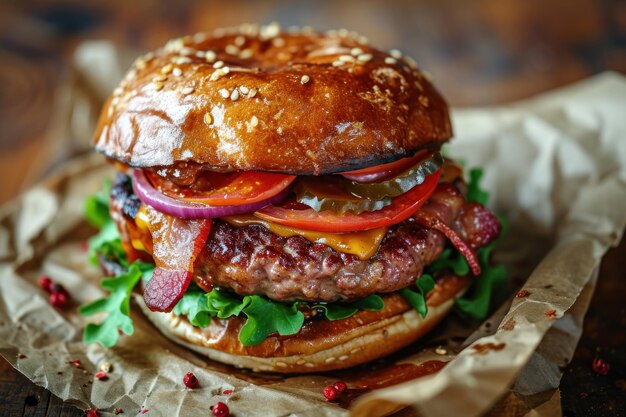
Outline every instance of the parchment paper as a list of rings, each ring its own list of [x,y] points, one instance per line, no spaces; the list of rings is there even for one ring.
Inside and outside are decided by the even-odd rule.
[[[549,415],[558,409],[559,366],[568,363],[580,335],[582,322],[593,289],[601,256],[620,239],[626,220],[626,79],[615,74],[605,74],[571,87],[525,102],[497,108],[457,110],[453,114],[456,135],[449,152],[469,165],[486,167],[485,185],[491,192],[492,207],[509,218],[512,228],[497,256],[507,266],[513,279],[511,291],[491,318],[478,326],[451,316],[428,337],[396,355],[388,362],[421,362],[432,358],[451,361],[439,373],[369,393],[355,400],[350,411],[324,400],[320,389],[337,379],[336,375],[283,376],[254,374],[208,361],[162,337],[134,307],[135,334],[108,350],[97,345],[85,346],[79,341],[85,321],[72,310],[58,311],[49,305],[46,294],[37,287],[37,279],[42,272],[66,286],[76,304],[102,296],[97,284],[100,272],[86,264],[84,239],[94,232],[81,221],[83,198],[99,189],[103,177],[113,174],[99,155],[86,156],[65,166],[46,183],[36,187],[0,210],[0,354],[31,380],[81,408],[99,407],[102,415],[111,415],[117,406],[130,416],[147,409],[150,416],[207,416],[209,405],[226,400],[234,415],[364,416],[389,414],[411,404],[418,414],[431,417],[455,415],[476,416],[490,411],[492,415]],[[198,376],[202,387],[192,391],[184,389],[181,377],[191,369]],[[93,374],[105,360],[114,366],[106,381],[94,380]],[[519,398],[527,405],[512,412],[506,401],[492,410],[498,398]],[[519,285],[531,293],[525,298],[512,297]],[[482,353],[475,347],[489,343],[501,347]],[[442,345],[449,353],[436,354],[435,347]],[[68,362],[79,359],[80,367]],[[232,388],[234,394],[222,394]]]

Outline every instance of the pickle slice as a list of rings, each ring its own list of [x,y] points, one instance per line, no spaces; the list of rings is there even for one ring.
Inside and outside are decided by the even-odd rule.
[[[423,183],[426,177],[436,172],[443,164],[443,157],[438,151],[424,159],[414,166],[410,168],[393,178],[383,181],[375,183],[361,183],[354,181],[349,181],[346,185],[348,191],[355,196],[366,199],[377,200],[401,195],[416,186]]]
[[[317,211],[329,210],[339,214],[350,212],[355,214],[359,214],[366,211],[373,211],[381,209],[392,202],[391,198],[385,198],[374,200],[358,197],[353,195],[345,189],[349,182],[341,177],[335,176],[324,176],[320,177],[299,177],[294,188],[298,202],[305,204]]]

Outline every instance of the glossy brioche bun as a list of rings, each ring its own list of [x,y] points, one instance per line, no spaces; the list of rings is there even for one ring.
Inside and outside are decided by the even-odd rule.
[[[413,60],[393,50],[391,55],[368,46],[364,38],[346,31],[335,31],[321,34],[308,31],[284,32],[276,25],[262,27],[246,25],[172,40],[164,47],[137,59],[125,78],[104,105],[94,139],[95,148],[109,157],[134,167],[170,166],[178,162],[189,161],[220,171],[251,170],[285,172],[297,174],[319,174],[350,170],[396,160],[419,148],[437,147],[452,136],[447,104],[425,75],[416,68]]]
[[[253,370],[286,373],[305,373],[326,371],[346,368],[377,359],[400,349],[418,339],[438,323],[448,312],[454,304],[454,298],[460,295],[465,289],[468,279],[454,276],[447,276],[438,281],[437,285],[428,298],[429,311],[424,319],[398,294],[384,296],[385,308],[381,311],[361,311],[349,318],[332,322],[325,319],[307,321],[299,334],[291,336],[271,336],[257,346],[243,346],[238,339],[239,329],[244,321],[240,318],[214,319],[205,330],[192,326],[186,318],[169,313],[151,312],[139,296],[137,301],[146,315],[163,334],[175,342],[204,355],[215,361]]]

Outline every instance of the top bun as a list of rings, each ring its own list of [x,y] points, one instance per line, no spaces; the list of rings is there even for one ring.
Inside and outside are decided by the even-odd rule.
[[[94,139],[96,149],[109,157],[134,167],[170,166],[180,162],[192,162],[219,171],[256,170],[306,174],[323,174],[354,169],[396,160],[420,148],[437,147],[452,136],[447,104],[425,75],[417,69],[413,61],[396,51],[386,53],[370,47],[364,37],[342,30],[321,34],[306,30],[282,32],[277,24],[267,26],[245,25],[237,28],[216,30],[211,34],[202,33],[170,41],[163,48],[138,58],[124,79],[105,103]]]

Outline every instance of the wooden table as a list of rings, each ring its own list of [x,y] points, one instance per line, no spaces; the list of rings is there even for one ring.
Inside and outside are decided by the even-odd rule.
[[[73,0],[62,1],[30,1],[0,3],[0,177],[4,178],[0,192],[0,203],[16,195],[73,155],[88,151],[90,136],[89,127],[79,125],[94,114],[75,119],[71,130],[59,132],[57,127],[68,125],[57,109],[62,108],[68,90],[57,87],[84,83],[71,71],[73,54],[78,44],[87,39],[109,39],[116,45],[138,53],[154,48],[173,36],[249,21],[269,22],[276,19],[285,24],[307,24],[324,29],[346,27],[367,35],[373,43],[383,48],[398,47],[416,58],[420,65],[434,75],[436,83],[453,106],[488,105],[524,98],[610,69],[626,73],[626,3],[615,0],[555,0],[551,1],[489,0],[462,5],[456,0],[394,1],[377,2],[373,0],[319,1],[309,6],[287,2],[249,2],[233,0],[219,4],[198,0],[186,2],[133,2],[117,0],[84,2]],[[626,287],[622,280],[626,265],[626,243],[618,247],[610,251],[603,262],[598,287],[586,320],[584,333],[573,361],[567,368],[561,385],[563,410],[568,417],[626,415]],[[78,416],[83,414],[30,382],[0,359],[0,416]],[[597,354],[612,363],[608,377],[593,374],[591,363]],[[101,100],[99,93],[94,90],[91,99]]]

